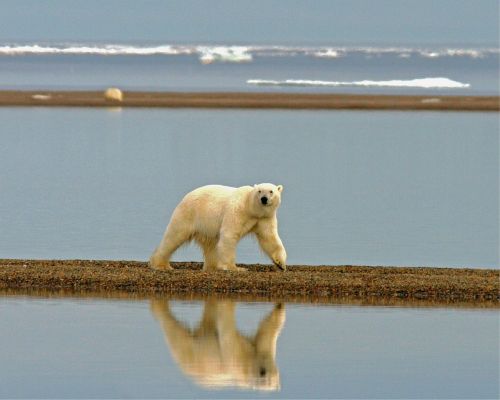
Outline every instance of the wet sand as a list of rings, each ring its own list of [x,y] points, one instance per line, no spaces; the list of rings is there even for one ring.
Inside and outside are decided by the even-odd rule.
[[[378,95],[323,94],[252,92],[133,92],[123,91],[123,101],[106,99],[103,91],[0,91],[0,106],[42,106],[107,107],[159,107],[182,108],[236,108],[271,109],[347,109],[370,110],[422,110],[455,111],[500,111],[500,98],[496,96],[438,96]]]
[[[13,291],[27,292],[35,290],[112,293],[123,292],[141,295],[174,294],[185,296],[224,295],[271,300],[276,299],[296,301],[337,302],[341,299],[361,301],[365,303],[384,302],[390,304],[394,300],[421,301],[425,303],[462,304],[484,303],[484,306],[500,307],[500,271],[484,269],[422,268],[351,266],[292,266],[285,272],[274,271],[273,267],[264,265],[243,265],[249,272],[202,272],[200,263],[171,263],[177,270],[164,272],[152,270],[146,263],[131,261],[58,260],[6,260],[0,260],[0,292]]]

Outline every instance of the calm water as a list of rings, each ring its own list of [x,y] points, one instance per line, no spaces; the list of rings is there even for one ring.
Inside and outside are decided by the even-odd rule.
[[[261,182],[284,184],[283,202],[279,211],[280,233],[288,252],[290,264],[345,264],[498,267],[499,141],[498,117],[495,113],[363,112],[151,110],[1,108],[0,113],[0,257],[33,258],[147,259],[159,241],[173,209],[185,193],[199,186],[214,183],[236,186]],[[238,262],[267,262],[251,239],[245,239],[238,248]],[[174,258],[178,260],[202,260],[199,250],[193,246],[180,250]]]
[[[497,398],[499,394],[499,310],[380,307],[335,305],[322,306],[221,301],[192,302],[159,300],[113,300],[56,298],[10,297],[0,297],[0,328],[0,397],[20,398],[269,398]]]

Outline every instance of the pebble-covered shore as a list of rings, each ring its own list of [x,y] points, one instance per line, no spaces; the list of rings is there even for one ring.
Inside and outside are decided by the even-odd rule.
[[[320,300],[325,302],[341,299],[365,300],[370,299],[401,299],[436,302],[487,303],[492,306],[500,306],[500,270],[485,269],[348,266],[290,266],[286,272],[279,272],[267,265],[239,265],[249,270],[245,272],[231,272],[227,271],[207,272],[201,271],[201,263],[173,263],[174,271],[154,271],[145,262],[127,261],[62,260],[35,260],[5,259],[0,261],[0,291],[18,291],[40,290],[86,292],[126,292],[146,295],[175,293],[183,295],[213,295],[246,296],[255,298]]]

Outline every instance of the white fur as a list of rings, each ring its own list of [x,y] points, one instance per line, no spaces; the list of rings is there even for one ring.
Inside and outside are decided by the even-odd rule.
[[[105,90],[104,95],[105,99],[109,101],[114,101],[119,102],[123,101],[123,93],[120,89],[116,88],[109,88]]]
[[[153,268],[164,270],[171,269],[170,258],[176,249],[184,243],[194,239],[203,248],[204,258],[204,270],[240,270],[235,266],[237,244],[242,237],[250,233],[255,234],[262,249],[279,268],[286,270],[286,252],[278,233],[278,227],[276,211],[281,202],[281,193],[284,187],[266,183],[236,188],[218,185],[212,185],[201,187],[187,194],[174,211],[160,244],[151,257],[150,264]],[[264,196],[269,200],[265,206],[261,200]]]

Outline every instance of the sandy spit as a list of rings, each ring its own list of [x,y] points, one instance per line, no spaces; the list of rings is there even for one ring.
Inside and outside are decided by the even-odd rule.
[[[500,111],[500,98],[496,96],[434,96],[378,95],[324,94],[253,92],[136,92],[120,91],[120,100],[114,100],[104,95],[105,91],[0,91],[0,106],[55,106],[100,107],[159,107],[182,108],[246,108],[269,109],[344,109],[379,110],[436,110],[459,111]]]
[[[151,270],[145,262],[129,261],[62,260],[36,260],[0,259],[0,293],[38,291],[67,292],[131,293],[139,295],[175,294],[190,297],[201,297],[209,295],[224,295],[267,300],[273,299],[324,302],[337,302],[341,299],[357,300],[367,304],[380,302],[390,304],[396,300],[421,301],[425,303],[484,303],[483,306],[500,307],[500,271],[487,269],[347,266],[292,266],[285,272],[274,271],[273,267],[265,265],[240,265],[249,271],[237,273],[225,271],[209,272],[201,271],[201,264],[192,262],[172,263],[176,270],[167,272]]]

